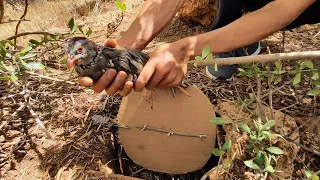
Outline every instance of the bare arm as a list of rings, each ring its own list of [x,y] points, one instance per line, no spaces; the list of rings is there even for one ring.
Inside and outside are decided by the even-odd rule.
[[[292,22],[311,5],[317,0],[277,0],[270,3],[264,7],[246,15],[233,22],[228,25],[217,30],[202,34],[182,39],[176,42],[175,46],[181,47],[182,51],[188,50],[187,55],[188,53],[189,58],[193,58],[196,54],[197,55],[201,54],[202,48],[205,46],[210,46],[213,53],[216,54],[216,53],[229,52],[237,48],[256,42],[285,27]]]
[[[132,48],[140,50],[144,49],[147,44],[165,28],[172,20],[178,11],[184,4],[185,0],[147,0],[144,4],[138,16],[131,25],[127,31],[123,33],[122,37],[117,41],[119,46]]]

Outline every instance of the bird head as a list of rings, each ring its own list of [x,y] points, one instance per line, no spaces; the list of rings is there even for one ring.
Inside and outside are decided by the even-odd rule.
[[[69,69],[71,69],[76,65],[87,65],[91,63],[97,55],[99,50],[99,48],[97,44],[85,37],[73,37],[68,39],[67,39],[65,47],[68,56],[67,65]]]

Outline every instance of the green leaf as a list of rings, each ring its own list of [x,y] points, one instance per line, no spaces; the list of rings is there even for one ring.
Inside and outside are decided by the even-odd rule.
[[[12,79],[9,77],[0,77],[0,81],[6,81]]]
[[[311,69],[315,68],[314,67],[314,65],[312,61],[310,60],[304,60],[303,63],[305,66]]]
[[[314,89],[312,90],[307,93],[307,95],[311,96],[315,96],[320,95],[320,89]]]
[[[3,65],[3,68],[8,71],[10,72],[14,72],[15,70],[13,66],[9,66]]]
[[[282,64],[281,61],[277,60],[279,61],[275,61],[275,66],[280,70],[282,68]]]
[[[213,59],[213,54],[212,53],[208,53],[210,54],[204,59],[209,60]]]
[[[10,77],[11,80],[14,81],[18,80],[18,77],[16,75],[12,74]]]
[[[89,29],[86,33],[87,36],[90,36],[93,32],[91,28],[89,28]]]
[[[320,87],[320,79],[313,81],[313,84],[318,87]]]
[[[36,56],[36,54],[28,54],[24,56],[21,56],[20,58],[21,60],[28,59],[29,59]]]
[[[32,44],[37,45],[41,45],[42,43],[36,40],[32,39],[31,39],[28,41]]]
[[[301,73],[299,73],[301,72],[297,73],[293,81],[293,85],[296,85],[300,83],[301,81]]]
[[[255,160],[254,158],[254,163],[255,163],[259,166],[261,166],[264,162],[264,156],[262,152],[262,151],[259,150],[256,155]]]
[[[36,69],[41,70],[45,68],[46,67],[42,64],[38,62],[33,62],[35,63],[24,63],[25,66],[32,69]]]
[[[195,59],[198,60],[202,60],[202,57],[200,56],[196,56]]]
[[[205,46],[202,51],[202,58],[205,59],[210,53],[210,47],[209,46]]]
[[[60,59],[60,63],[65,64],[67,63],[67,59],[69,58],[66,57],[64,57]]]
[[[313,173],[310,171],[305,170],[304,173],[307,178],[310,178],[311,177]]]
[[[249,93],[249,97],[251,101],[254,101],[255,99],[255,97],[253,93]]]
[[[49,39],[48,41],[47,33],[46,35],[45,33],[43,42],[48,43]]]
[[[312,77],[313,80],[318,80],[319,79],[319,75],[317,71]]]
[[[275,121],[274,120],[270,120],[266,122],[262,127],[261,131],[268,130],[273,126],[275,125]]]
[[[78,26],[79,31],[83,34],[84,34],[84,32],[81,26]]]
[[[27,47],[18,53],[19,54],[24,54],[32,50],[32,47],[29,46]]]
[[[221,156],[221,154],[222,154],[218,148],[214,148],[212,154],[216,156]]]
[[[264,169],[268,172],[273,173],[275,172],[274,168],[270,165],[269,165]]]
[[[251,131],[249,127],[247,127],[249,126],[243,123],[240,123],[240,128],[244,131],[248,133],[251,133]]]
[[[223,146],[223,151],[226,151],[230,149],[232,144],[232,143],[231,139],[230,139],[226,141]]]
[[[265,137],[269,139],[273,138],[272,137],[271,133],[270,133],[267,131],[262,131],[261,134]]]
[[[255,170],[260,170],[260,167],[251,160],[247,160],[249,161],[244,161],[244,164],[248,167]]]
[[[314,173],[311,177],[312,180],[319,180],[319,177],[315,174]]]
[[[270,147],[265,150],[269,151],[271,153],[279,155],[283,154],[283,152],[280,148],[276,147]]]
[[[75,24],[74,18],[71,18],[68,23],[68,26],[70,29],[71,30],[74,28]]]
[[[126,4],[123,3],[119,1],[116,1],[116,7],[121,10],[125,11],[127,9]]]
[[[247,76],[250,77],[252,77],[254,72],[252,71],[254,70],[250,69],[247,71]]]
[[[265,167],[269,166],[270,162],[270,157],[269,159],[267,155],[264,151],[263,153],[264,159],[264,163]]]
[[[217,125],[220,125],[229,124],[233,122],[229,120],[225,120],[221,117],[214,117],[216,118],[212,118],[208,121],[210,122]]]
[[[228,157],[224,160],[223,165],[224,170],[225,169],[228,168],[231,164],[232,162],[232,158],[230,156],[226,156]]]

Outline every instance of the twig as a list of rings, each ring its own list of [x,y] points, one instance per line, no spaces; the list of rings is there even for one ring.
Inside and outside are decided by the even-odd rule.
[[[25,99],[25,105],[28,109],[30,113],[37,123],[42,131],[51,139],[53,139],[52,135],[49,132],[43,124],[42,122],[35,112],[34,112],[29,103],[29,98],[27,99],[28,96],[26,94]]]
[[[282,135],[278,132],[272,128],[271,127],[271,131],[280,135],[285,139],[290,142],[293,143],[298,146],[309,152],[314,154],[320,157],[320,152],[313,149],[305,146],[301,144],[296,142],[287,136],[286,135]]]
[[[24,19],[18,19],[16,20],[7,20],[9,21],[0,22],[0,24],[13,23],[13,22],[24,21],[30,21],[32,20]],[[1,1],[2,0],[0,0],[0,1]],[[0,6],[1,6],[1,5],[0,4]]]
[[[262,116],[263,118],[262,114],[262,110],[261,97],[261,78],[258,74],[257,77],[257,95],[258,111],[258,122],[261,123],[262,123]]]
[[[193,60],[186,63],[194,63],[194,66],[197,67],[212,65],[225,65],[240,64],[258,62],[271,62],[279,60],[289,60],[293,61],[296,60],[307,59],[320,58],[320,51],[304,51],[302,52],[279,53],[271,54],[266,55],[266,54],[262,55],[248,56],[237,57],[223,58],[218,58],[202,60]]]
[[[152,127],[145,125],[143,126],[139,126],[135,127],[138,128],[142,130],[142,131],[146,130],[150,130],[160,132],[167,133],[168,136],[173,135],[185,136],[190,137],[198,137],[202,140],[207,137],[205,136],[207,135],[202,134],[198,135],[199,134],[193,134],[187,133],[175,132],[171,130],[167,130],[158,128]]]
[[[68,81],[75,78],[68,79],[70,80],[65,80],[54,78],[53,78],[43,75],[28,71],[26,71],[24,72],[30,75],[33,75],[44,79],[53,80],[51,81],[65,82],[69,84],[73,84],[73,85],[77,83],[74,82]]]
[[[39,36],[39,34],[44,35],[50,35],[54,36],[61,35],[67,35],[71,33],[63,33],[57,34],[59,33],[53,33],[42,31],[36,31],[34,32],[26,32],[17,34],[6,39],[6,40],[10,40],[14,39],[18,37],[29,35],[34,35],[38,34]]]
[[[269,102],[270,113],[271,117],[269,118],[273,119],[273,104],[272,99],[273,87],[271,85],[271,68],[270,61],[267,65],[268,71],[268,80],[269,94],[269,98],[268,96]],[[267,46],[267,47],[268,54],[272,54],[271,53],[269,46]],[[284,44],[283,45],[284,47]]]
[[[0,0],[0,22],[1,24],[4,16],[4,5],[3,0]]]
[[[24,19],[25,15],[26,16],[28,8],[28,0],[25,0],[25,7],[23,15],[20,17],[20,19]],[[16,24],[15,35],[19,34],[18,33],[19,27],[22,21],[18,21],[17,26]],[[17,37],[15,37],[14,40],[14,44],[17,44]]]
[[[113,29],[109,35],[107,35],[107,38],[109,38],[115,31],[120,25],[122,23],[124,16],[124,14],[122,10],[121,18],[119,22],[115,28]]]

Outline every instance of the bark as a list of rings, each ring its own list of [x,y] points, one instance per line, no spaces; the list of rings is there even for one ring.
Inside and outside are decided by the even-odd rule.
[[[2,21],[4,16],[4,1],[2,0],[0,0],[0,25]]]

